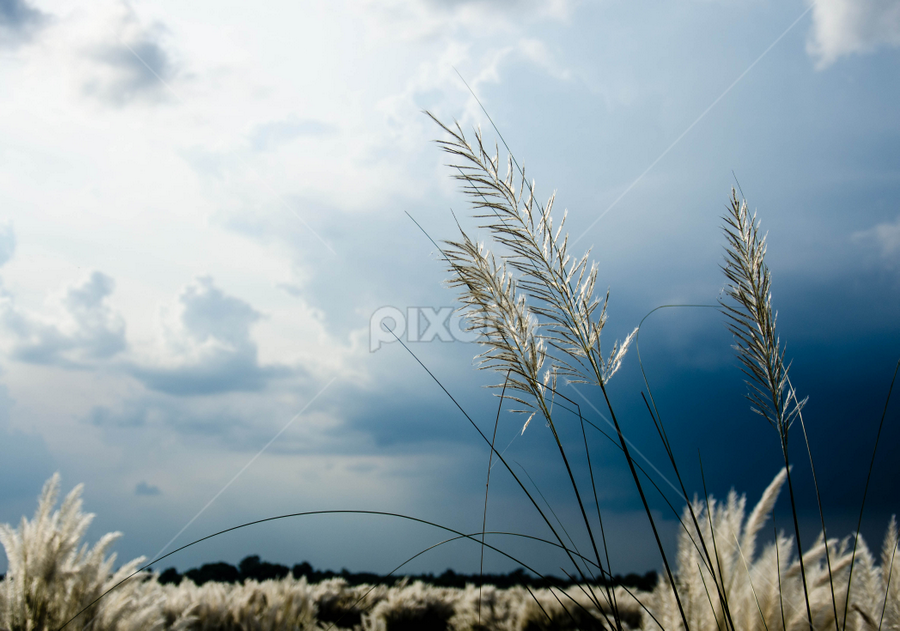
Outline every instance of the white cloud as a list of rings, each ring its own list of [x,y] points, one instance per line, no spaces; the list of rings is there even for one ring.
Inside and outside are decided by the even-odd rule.
[[[101,43],[92,45],[86,56],[94,63],[82,86],[84,93],[101,99],[110,104],[120,106],[142,99],[153,102],[171,98],[170,87],[177,77],[179,69],[171,54],[163,45],[163,39],[169,31],[161,22],[145,27],[128,4],[122,3],[107,28],[111,36]]]
[[[54,365],[67,368],[84,368],[96,361],[110,358],[126,349],[125,322],[121,315],[110,307],[106,299],[112,294],[115,284],[112,278],[95,270],[79,283],[68,288],[52,300],[58,314],[56,318],[38,315],[18,308],[11,295],[3,296],[2,321],[13,338],[10,355],[19,361],[44,365]]]
[[[0,266],[2,266],[12,258],[15,250],[16,242],[15,235],[11,224],[8,223],[0,229]]]
[[[185,288],[179,299],[181,305],[178,321],[164,328],[168,345],[166,361],[131,365],[130,373],[150,389],[172,395],[184,396],[212,394],[236,391],[258,391],[264,389],[270,380],[300,375],[301,370],[282,365],[259,365],[257,344],[250,338],[250,328],[262,315],[246,302],[225,294],[214,285],[211,277],[202,277]]]
[[[574,3],[570,0],[380,0],[368,0],[369,9],[374,14],[383,18],[386,24],[391,23],[390,32],[403,39],[422,40],[455,33],[461,30],[467,31],[469,35],[488,36],[515,30],[522,24],[547,20],[566,21],[571,16]]]
[[[267,151],[277,146],[291,141],[299,137],[316,137],[330,134],[336,132],[336,127],[332,125],[316,120],[308,119],[300,119],[295,113],[282,120],[273,121],[256,126],[249,138],[252,149],[256,151]]]
[[[895,0],[817,0],[813,10],[813,29],[807,44],[807,52],[817,60],[817,67],[822,68],[827,67],[842,56],[854,53],[865,53],[870,52],[881,46],[900,46],[900,4]]]
[[[519,42],[518,50],[522,56],[531,61],[553,78],[563,81],[568,81],[573,78],[573,74],[572,70],[566,67],[559,62],[554,55],[541,40],[535,39],[525,39]]]
[[[249,331],[251,325],[262,316],[247,303],[239,299],[225,295],[222,291],[215,287],[210,277],[202,277],[194,284],[187,287],[180,298],[183,305],[182,320],[191,337],[202,343],[213,337],[227,343],[234,348],[244,348],[250,346]]]
[[[434,60],[421,62],[402,90],[379,101],[378,108],[383,114],[391,135],[380,140],[383,146],[401,147],[409,153],[415,152],[429,140],[440,136],[440,130],[426,117],[418,114],[424,109],[430,111],[446,124],[452,124],[455,118],[466,131],[484,122],[484,116],[481,107],[460,79],[459,71],[466,83],[476,95],[484,96],[486,86],[502,83],[504,69],[515,63],[524,62],[560,81],[571,81],[576,73],[564,64],[541,39],[517,36],[483,46],[477,46],[470,42],[450,40]],[[448,113],[445,108],[449,95],[462,96],[463,108]],[[455,190],[455,182],[441,179],[440,184],[447,191]],[[431,153],[435,163],[445,163],[445,157],[436,152]]]
[[[0,47],[16,45],[28,41],[47,20],[46,14],[33,7],[25,0],[3,0],[0,4]]]

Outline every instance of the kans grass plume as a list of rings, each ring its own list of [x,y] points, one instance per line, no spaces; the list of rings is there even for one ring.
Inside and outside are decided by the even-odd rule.
[[[604,387],[619,367],[637,329],[620,345],[616,342],[607,358],[601,350],[601,334],[607,320],[608,291],[604,299],[594,296],[598,270],[596,264],[588,265],[590,251],[575,259],[569,253],[568,234],[564,233],[565,213],[555,228],[552,215],[554,196],[543,206],[537,202],[533,182],[529,185],[522,170],[518,186],[511,156],[506,162],[506,174],[501,176],[498,152],[488,153],[480,131],[475,134],[475,147],[469,143],[459,126],[451,129],[429,113],[431,117],[452,139],[436,141],[448,153],[461,160],[451,165],[476,210],[476,217],[505,253],[500,263],[484,245],[476,242],[461,228],[461,241],[447,241],[444,253],[454,276],[451,285],[461,290],[461,302],[469,308],[470,328],[482,334],[482,342],[488,348],[481,356],[481,366],[511,375],[505,385],[533,397],[519,401],[529,407],[536,405],[552,426],[547,387],[561,377],[575,383],[590,383]],[[550,364],[540,376],[544,363]]]
[[[6,524],[0,524],[0,537],[8,562],[7,574],[0,585],[0,627],[14,631],[41,631],[58,629],[71,620],[72,628],[80,629],[88,625],[95,631],[156,631],[164,626],[160,613],[164,598],[161,587],[146,573],[139,574],[101,602],[94,603],[107,590],[135,572],[144,558],[138,558],[114,570],[116,554],[106,555],[109,548],[122,533],[107,533],[90,549],[80,542],[95,515],[82,513],[82,485],[78,485],[67,495],[59,509],[55,510],[60,484],[59,473],[45,483],[33,520],[23,518],[17,530]],[[172,628],[181,628],[183,620],[172,619]]]
[[[704,501],[695,499],[684,511],[682,524],[691,524],[690,510],[699,516],[699,530],[689,527],[682,530],[678,544],[677,588],[682,598],[688,625],[682,623],[673,595],[673,587],[664,577],[651,594],[639,596],[645,607],[642,628],[671,631],[686,629],[725,629],[732,626],[743,631],[800,631],[808,627],[810,617],[816,630],[833,629],[836,621],[831,586],[835,586],[840,609],[846,604],[851,612],[842,628],[851,631],[898,630],[900,625],[900,588],[897,584],[894,558],[898,551],[897,524],[892,518],[885,539],[879,567],[861,537],[828,541],[833,557],[830,564],[825,559],[826,544],[822,537],[802,556],[794,554],[794,539],[780,532],[757,554],[756,540],[767,521],[787,477],[783,468],[766,490],[750,516],[745,519],[746,498],[732,491],[722,504],[711,497]],[[702,538],[716,541],[716,558],[711,570],[701,555],[698,541]],[[717,602],[714,587],[717,583],[724,591],[730,623],[721,600]],[[854,539],[858,543],[855,556],[850,548]],[[849,578],[852,566],[854,575],[851,590]]]
[[[722,268],[727,280],[725,292],[730,301],[720,301],[728,322],[728,327],[736,341],[735,348],[747,379],[748,391],[747,397],[751,402],[753,411],[764,417],[778,433],[790,497],[808,625],[811,631],[814,627],[792,479],[789,452],[789,431],[794,419],[799,418],[807,399],[799,400],[789,378],[789,364],[785,365],[785,351],[775,331],[777,315],[772,306],[771,279],[769,270],[765,262],[766,236],[760,234],[756,215],[750,216],[746,202],[739,200],[733,188],[729,214],[725,215],[726,263]],[[832,603],[834,611],[835,631],[839,631],[837,620],[837,601],[832,585]],[[829,568],[831,563],[829,550],[826,545],[825,557]],[[822,515],[823,534],[825,529]]]
[[[426,112],[451,138],[436,141],[452,158],[452,167],[474,209],[476,219],[502,253],[499,258],[484,245],[475,241],[460,226],[461,240],[446,241],[443,254],[453,276],[450,284],[461,291],[461,301],[467,309],[469,329],[478,332],[486,349],[479,357],[481,369],[493,369],[504,375],[503,396],[508,388],[514,392],[510,397],[524,406],[523,412],[532,412],[524,424],[522,432],[537,413],[550,429],[571,484],[593,552],[592,560],[602,575],[608,574],[577,482],[552,415],[553,403],[560,394],[557,388],[559,377],[570,383],[584,383],[600,386],[622,449],[643,499],[641,484],[606,389],[637,332],[636,328],[621,345],[615,342],[609,355],[604,356],[601,344],[609,293],[602,299],[594,295],[599,268],[589,262],[590,250],[579,258],[570,256],[568,234],[564,232],[565,214],[555,227],[552,213],[554,196],[544,206],[537,202],[534,183],[528,183],[524,170],[514,170],[512,155],[506,161],[506,175],[501,175],[498,148],[491,154],[485,146],[479,129],[475,134],[475,145],[470,144],[458,123],[453,129]],[[622,628],[613,590],[607,590],[606,598],[614,613],[608,625]],[[540,513],[583,578],[591,574],[581,568],[544,514]],[[600,537],[606,547],[599,512]]]
[[[679,552],[679,572],[698,570],[699,583],[675,577],[669,565],[626,442],[605,388],[609,379],[618,368],[634,333],[605,360],[599,346],[608,302],[594,297],[597,266],[588,267],[589,252],[574,260],[568,253],[568,235],[564,233],[565,213],[555,229],[552,216],[553,196],[544,207],[536,202],[533,181],[529,186],[523,170],[517,187],[512,155],[507,160],[505,176],[501,177],[497,147],[491,155],[478,129],[472,146],[458,124],[453,129],[427,113],[451,138],[437,143],[457,161],[450,165],[476,210],[476,217],[503,254],[499,259],[460,228],[462,239],[447,242],[444,254],[454,276],[451,284],[461,290],[463,304],[468,308],[471,328],[480,332],[487,350],[480,356],[481,366],[507,375],[503,385],[531,397],[514,397],[537,413],[546,419],[565,464],[592,543],[593,533],[552,417],[552,403],[558,377],[600,387],[656,538],[666,570],[665,580],[680,618],[674,626],[686,629],[710,626],[734,631],[746,623],[746,597],[733,594],[736,572],[724,573],[741,556],[749,585],[751,570],[745,552],[751,560],[758,530],[785,480],[789,490],[798,557],[785,579],[799,572],[799,598],[794,597],[790,581],[778,589],[779,598],[790,591],[792,606],[802,599],[809,629],[822,628],[818,587],[828,585],[831,623],[836,631],[849,627],[846,616],[839,622],[835,582],[842,569],[855,567],[854,554],[843,557],[844,548],[827,537],[819,498],[823,540],[805,555],[801,543],[789,454],[789,431],[794,420],[801,419],[805,400],[799,400],[790,380],[783,347],[776,333],[776,314],[772,306],[771,277],[765,261],[766,241],[755,218],[732,189],[732,202],[725,221],[727,300],[720,300],[747,382],[752,409],[768,420],[778,434],[785,465],[742,534],[743,505],[732,495],[726,509],[711,504],[689,503],[681,523],[686,537]],[[654,418],[680,482],[681,478],[659,418]],[[826,562],[824,575],[814,565],[807,576],[807,564],[815,564],[822,555]],[[843,606],[849,612],[851,583],[848,576]],[[712,617],[701,621],[693,615],[699,609],[708,609]],[[697,554],[685,568],[684,555]],[[884,591],[884,607],[887,612],[888,593]],[[621,627],[621,618],[615,614],[615,625]],[[836,546],[835,565],[830,552]],[[870,580],[873,572],[861,570]],[[696,602],[701,592],[706,602]],[[778,556],[778,541],[772,546]]]

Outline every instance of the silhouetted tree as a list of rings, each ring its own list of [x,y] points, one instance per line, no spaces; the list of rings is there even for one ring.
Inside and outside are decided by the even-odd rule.
[[[205,564],[198,569],[190,569],[183,574],[198,585],[213,581],[219,582],[234,583],[241,580],[241,574],[234,566],[224,562],[216,562],[218,563]]]
[[[287,566],[261,561],[258,555],[253,555],[247,557],[241,561],[239,565],[240,573],[240,579],[244,581],[249,580],[255,580],[261,582],[267,580],[277,580],[285,577],[292,572]]]
[[[311,578],[314,571],[312,567],[309,563],[304,561],[303,563],[297,564],[294,565],[291,571],[294,578],[298,579],[304,576],[306,577],[308,582],[312,582]]]
[[[384,576],[367,572],[353,573],[345,568],[338,572],[314,569],[310,563],[304,561],[289,568],[284,565],[262,561],[258,555],[250,555],[241,561],[238,568],[223,562],[203,565],[200,569],[190,569],[183,574],[199,585],[209,581],[230,582],[277,580],[292,575],[295,580],[305,576],[308,583],[313,584],[336,577],[344,578],[350,585],[371,584],[394,585],[403,575]],[[501,589],[517,586],[542,587],[563,587],[571,585],[571,581],[550,576],[543,578],[533,577],[521,567],[506,574],[491,574],[477,575],[459,574],[449,568],[438,576],[431,574],[412,575],[407,578],[442,587],[464,587],[468,584],[481,585],[493,585]],[[652,591],[659,578],[654,570],[643,575],[632,573],[624,575],[616,575],[607,581],[610,585],[622,585],[644,591]],[[159,583],[180,583],[182,576],[175,568],[168,568],[159,577]],[[597,580],[596,585],[604,582]]]

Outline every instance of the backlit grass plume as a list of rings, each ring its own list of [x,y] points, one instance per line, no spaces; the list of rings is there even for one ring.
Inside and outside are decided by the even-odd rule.
[[[756,215],[750,216],[745,202],[739,202],[733,188],[730,213],[725,216],[726,263],[723,269],[728,282],[724,291],[734,303],[720,302],[729,320],[729,328],[737,340],[736,348],[743,370],[748,377],[748,397],[754,406],[753,410],[765,418],[775,427],[782,442],[786,445],[788,430],[793,420],[800,412],[805,401],[798,401],[788,377],[789,366],[784,363],[784,350],[775,331],[777,314],[772,308],[770,274],[764,259],[766,251],[766,235],[760,236]]]
[[[602,299],[595,296],[598,267],[588,263],[590,251],[575,259],[568,252],[568,234],[564,232],[565,214],[555,227],[552,215],[554,196],[542,207],[536,200],[534,183],[529,184],[522,169],[514,170],[512,155],[506,161],[506,176],[501,176],[498,148],[492,154],[486,149],[479,129],[475,133],[475,146],[469,143],[458,123],[453,129],[426,112],[451,138],[436,141],[455,161],[450,164],[475,210],[481,229],[487,230],[496,245],[503,249],[502,264],[482,245],[476,243],[461,229],[462,241],[447,241],[444,255],[454,276],[450,284],[462,290],[462,302],[469,307],[469,328],[479,331],[488,350],[481,355],[481,368],[492,368],[506,375],[503,386],[532,395],[533,401],[516,397],[534,410],[522,430],[537,412],[547,421],[568,476],[593,550],[593,561],[603,574],[603,564],[590,519],[552,415],[552,403],[559,394],[556,387],[559,376],[571,383],[585,383],[599,386],[624,455],[654,532],[668,574],[672,574],[634,463],[606,389],[635,336],[636,328],[621,345],[615,343],[608,357],[604,357],[601,344],[609,293]],[[623,627],[612,591],[607,592],[608,604],[612,605],[615,628]],[[591,476],[601,540],[606,548],[595,484]],[[538,373],[545,361],[549,364],[541,378]],[[585,450],[589,463],[590,459],[586,437]]]
[[[806,399],[799,401],[788,375],[789,367],[784,360],[784,350],[775,331],[777,315],[772,306],[770,273],[764,259],[766,251],[766,237],[759,234],[759,225],[754,214],[750,216],[745,202],[740,202],[733,188],[729,214],[725,215],[726,261],[723,270],[728,281],[724,291],[733,303],[720,301],[728,321],[728,327],[736,339],[735,348],[744,373],[748,376],[748,398],[753,405],[752,409],[765,418],[777,431],[784,460],[799,558],[799,565],[809,628],[813,630],[814,624],[791,474],[788,439],[790,427],[794,419],[800,417]],[[836,600],[832,581],[831,585],[835,631],[839,631]],[[825,546],[825,558],[830,569],[831,563],[829,549]],[[826,532],[821,506],[821,498],[818,498],[824,536]]]
[[[463,288],[462,303],[470,308],[468,326],[484,334],[488,349],[478,357],[482,367],[496,369],[509,375],[506,383],[509,388],[543,398],[544,392],[540,378],[540,371],[546,359],[546,345],[537,332],[537,320],[528,308],[525,297],[517,289],[517,284],[505,262],[498,263],[494,255],[486,251],[483,245],[474,243],[464,232],[462,242],[451,242],[444,252],[456,275],[450,285]],[[531,401],[517,397],[512,398],[528,406],[532,405]]]
[[[146,581],[151,576],[145,572],[124,584],[109,598],[100,603],[95,602],[101,594],[135,572],[144,558],[135,559],[113,572],[116,554],[106,555],[107,551],[122,533],[106,533],[91,550],[80,542],[94,515],[82,513],[81,485],[76,486],[65,498],[60,508],[54,511],[59,492],[60,477],[56,473],[44,486],[34,518],[30,521],[23,517],[18,529],[0,523],[0,543],[4,547],[8,561],[8,573],[0,585],[0,627],[14,631],[56,630],[72,620],[72,628],[81,628],[89,624],[92,631],[159,631],[164,622],[160,614],[163,597],[156,581]],[[180,620],[170,628],[182,630],[185,621]]]
[[[827,548],[823,536],[804,554],[794,556],[793,539],[780,532],[757,553],[757,537],[768,520],[786,477],[787,470],[782,469],[766,490],[749,517],[745,517],[746,498],[731,491],[723,503],[711,497],[694,501],[683,510],[682,523],[688,526],[679,534],[677,586],[687,615],[686,625],[681,619],[675,602],[673,588],[664,577],[650,595],[640,595],[645,604],[642,629],[673,631],[688,629],[738,629],[742,631],[803,631],[811,622],[814,629],[826,631],[840,622],[833,603],[832,583],[838,587],[839,610],[846,606],[850,614],[839,627],[845,631],[874,631],[900,628],[898,609],[900,598],[894,558],[898,549],[896,521],[892,519],[884,541],[880,568],[860,536],[829,540]],[[715,564],[707,564],[700,551],[700,540],[716,541]],[[717,600],[714,585],[723,590],[721,599]],[[826,559],[826,549],[832,550],[832,562]],[[851,566],[856,574],[850,590]],[[855,553],[850,549],[853,541],[859,542]],[[691,513],[700,518],[694,523]]]
[[[456,277],[452,284],[463,289],[463,302],[474,308],[471,326],[485,334],[484,343],[492,348],[483,357],[504,360],[487,362],[484,366],[512,372],[525,379],[529,390],[540,401],[545,393],[541,386],[554,377],[563,377],[572,382],[591,383],[603,387],[618,369],[636,330],[620,346],[617,342],[606,359],[601,351],[601,334],[607,319],[606,310],[609,293],[602,300],[594,295],[598,268],[588,264],[589,251],[579,258],[573,258],[568,252],[568,235],[564,233],[565,213],[555,228],[551,214],[554,196],[543,207],[536,201],[533,182],[529,185],[522,170],[518,186],[511,156],[507,161],[506,176],[501,176],[497,150],[492,156],[486,149],[480,132],[476,131],[474,148],[467,140],[460,127],[450,128],[428,113],[452,138],[437,141],[446,152],[462,160],[449,166],[458,171],[457,178],[463,182],[463,190],[471,199],[482,228],[488,230],[495,242],[506,250],[502,265],[485,266],[493,259],[482,246],[476,246],[464,231],[462,241],[448,241],[446,254]],[[558,352],[552,355],[549,375],[540,380],[519,374],[519,365],[535,366],[533,359],[520,351],[532,351],[541,339]],[[511,340],[534,340],[520,349]],[[510,269],[519,275],[516,281],[510,282]],[[500,309],[515,317],[497,317]],[[493,292],[501,287],[505,297]],[[483,298],[492,298],[495,304],[488,304]],[[506,306],[516,305],[515,314]]]

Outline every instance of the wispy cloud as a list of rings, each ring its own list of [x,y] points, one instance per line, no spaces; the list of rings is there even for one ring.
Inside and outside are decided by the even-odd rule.
[[[866,230],[855,232],[851,237],[854,242],[863,244],[872,245],[878,250],[882,259],[889,264],[900,266],[900,216],[892,222],[886,222],[880,223]]]

